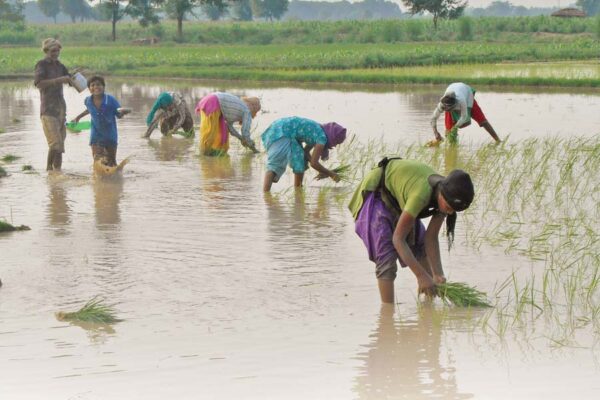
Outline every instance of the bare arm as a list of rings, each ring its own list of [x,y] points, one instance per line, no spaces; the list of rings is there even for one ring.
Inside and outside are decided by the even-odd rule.
[[[435,295],[436,290],[434,282],[432,278],[426,270],[418,261],[414,255],[407,242],[407,236],[412,231],[416,219],[406,212],[404,210],[401,214],[393,234],[393,245],[401,258],[409,267],[417,279],[418,283],[418,289],[419,293],[424,293],[429,296]]]
[[[68,74],[64,76],[56,78],[43,80],[39,81],[36,85],[38,89],[45,89],[52,86],[66,84],[71,84],[71,78]]]
[[[320,173],[328,176],[335,181],[338,182],[340,179],[339,175],[323,166],[319,161],[325,147],[325,145],[321,144],[316,144],[312,150],[310,157],[310,166],[314,169]]]
[[[442,105],[438,103],[432,115],[430,122],[431,125],[435,136],[437,141],[442,141],[443,139],[437,128],[437,121],[442,112],[441,106]]]
[[[445,282],[445,277],[441,262],[439,242],[439,235],[443,222],[445,219],[445,215],[439,212],[432,217],[425,234],[425,250],[427,257],[432,269],[433,279],[436,284],[440,284]]]
[[[74,118],[73,121],[75,122],[79,122],[80,119],[89,114],[89,112],[87,109],[81,113]]]

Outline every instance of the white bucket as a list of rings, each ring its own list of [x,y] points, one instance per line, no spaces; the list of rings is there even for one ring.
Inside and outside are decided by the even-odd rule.
[[[77,91],[81,93],[83,91],[87,88],[87,80],[81,73],[77,72],[72,77],[73,86],[75,87]]]

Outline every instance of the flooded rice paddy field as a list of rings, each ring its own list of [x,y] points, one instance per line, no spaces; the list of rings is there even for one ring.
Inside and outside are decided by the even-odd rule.
[[[345,86],[262,87],[188,81],[109,81],[107,90],[134,112],[119,122],[119,158],[133,156],[121,178],[105,181],[93,179],[87,133],[68,134],[62,175],[49,175],[44,171],[46,146],[39,119],[39,93],[27,82],[0,82],[0,157],[11,154],[21,158],[2,164],[10,176],[0,179],[0,219],[31,226],[31,231],[0,234],[0,397],[8,399],[265,399],[506,399],[564,399],[575,394],[592,398],[600,395],[598,280],[598,208],[597,173],[600,93],[480,88],[476,98],[502,138],[510,134],[508,145],[486,146],[491,140],[483,130],[472,126],[461,131],[461,147],[426,150],[419,146],[430,139],[429,117],[444,87],[376,87]],[[469,282],[494,297],[495,310],[464,310],[416,301],[416,280],[408,270],[400,270],[396,285],[399,305],[381,307],[374,272],[345,205],[354,184],[315,183],[310,173],[303,193],[293,193],[290,171],[267,197],[261,191],[265,156],[249,154],[234,141],[228,158],[198,158],[197,140],[163,137],[156,131],[150,140],[142,139],[145,117],[158,92],[174,89],[182,92],[191,105],[213,89],[262,97],[263,111],[254,121],[254,139],[276,118],[293,114],[344,124],[356,138],[338,152],[338,162],[356,162],[355,180],[383,153],[398,151],[429,161],[442,171],[458,165],[472,172],[479,192],[472,209],[458,220],[456,247],[441,255],[450,280]],[[123,322],[105,326],[59,322],[54,312],[75,309],[97,294],[115,306]],[[82,111],[84,95],[67,88],[68,119]],[[535,166],[548,164],[548,176],[539,176]],[[523,186],[534,187],[528,197],[513,188]],[[22,173],[22,165],[33,165],[33,173]],[[563,160],[574,168],[567,177]],[[532,180],[519,167],[531,168]],[[555,188],[564,183],[566,193]]]

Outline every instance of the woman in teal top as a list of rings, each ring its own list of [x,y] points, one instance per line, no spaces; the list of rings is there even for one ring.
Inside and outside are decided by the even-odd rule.
[[[310,119],[293,116],[279,119],[273,122],[261,136],[263,145],[268,154],[267,167],[263,188],[265,192],[270,191],[273,182],[277,182],[285,171],[288,164],[295,175],[295,187],[302,186],[304,171],[308,168],[307,163],[320,173],[338,182],[340,178],[336,173],[324,167],[318,160],[326,160],[329,154],[329,150],[343,142],[346,136],[346,129],[334,122],[320,124]]]
[[[440,176],[429,166],[418,161],[384,158],[377,167],[366,175],[355,192],[348,206],[355,220],[355,230],[367,248],[370,260],[374,262],[382,303],[394,303],[394,282],[397,270],[397,260],[404,267],[408,266],[417,279],[419,292],[432,296],[436,294],[436,284],[444,283],[445,279],[440,256],[438,236],[442,223],[446,220],[448,240],[452,244],[456,213],[469,207],[474,197],[474,188],[469,175],[461,170],[454,170],[446,177]],[[432,217],[426,229],[419,219]]]

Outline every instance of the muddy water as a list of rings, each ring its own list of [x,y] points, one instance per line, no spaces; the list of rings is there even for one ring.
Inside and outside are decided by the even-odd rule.
[[[370,92],[361,87],[240,87],[225,83],[110,81],[108,91],[134,112],[119,122],[120,144],[118,158],[133,155],[121,179],[101,181],[91,178],[91,157],[86,133],[68,135],[63,175],[49,175],[44,172],[46,146],[38,119],[39,95],[25,82],[0,83],[0,126],[7,132],[0,135],[0,157],[11,153],[22,158],[4,166],[11,176],[0,180],[0,217],[33,228],[29,231],[0,235],[0,383],[0,397],[8,399],[240,399],[366,399],[569,398],[574,392],[593,399],[600,391],[597,349],[584,336],[581,347],[549,347],[543,332],[523,336],[516,328],[502,338],[475,325],[479,311],[447,310],[438,304],[416,307],[414,277],[407,271],[400,271],[396,284],[399,306],[380,307],[373,270],[346,210],[335,203],[283,191],[292,183],[288,175],[275,187],[275,195],[265,197],[261,191],[264,158],[247,154],[235,143],[228,159],[197,158],[197,139],[161,138],[156,131],[150,140],[141,139],[146,114],[159,91],[176,87],[190,102],[215,89],[262,96],[265,111],[255,120],[255,137],[275,118],[293,114],[340,121],[362,140],[383,136],[386,141],[424,142],[429,139],[428,117],[443,88],[382,88]],[[600,96],[596,93],[494,91],[482,88],[477,98],[500,134],[516,140],[532,135],[600,134]],[[453,280],[467,281],[487,292],[514,270],[526,272],[536,266],[496,249],[483,248],[476,254],[458,240],[456,251],[442,254],[446,271]],[[114,304],[124,322],[103,327],[57,322],[54,311],[75,309],[97,294]],[[69,118],[80,112],[84,95],[66,90]],[[479,128],[464,129],[464,141],[489,141]],[[24,164],[32,164],[36,173],[21,173]]]

